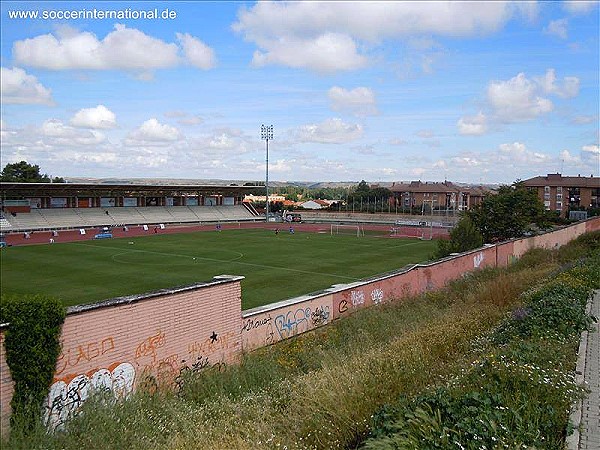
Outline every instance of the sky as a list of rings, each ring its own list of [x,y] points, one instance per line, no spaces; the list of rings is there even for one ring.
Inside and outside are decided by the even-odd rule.
[[[105,178],[159,178],[265,180],[266,141],[261,140],[260,125],[273,125],[273,139],[268,142],[269,180],[284,181],[451,181],[467,183],[508,183],[550,173],[600,176],[599,9],[598,1],[530,2],[393,2],[220,2],[52,2],[2,1],[1,7],[1,165],[26,160],[51,176]]]

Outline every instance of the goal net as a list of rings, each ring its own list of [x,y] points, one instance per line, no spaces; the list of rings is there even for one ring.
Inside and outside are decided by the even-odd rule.
[[[337,224],[331,224],[331,235],[352,235],[358,237],[364,236],[364,231],[361,225]]]

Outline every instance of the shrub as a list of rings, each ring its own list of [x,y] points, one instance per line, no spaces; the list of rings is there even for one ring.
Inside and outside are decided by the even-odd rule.
[[[37,295],[20,297],[14,296],[1,296],[1,305],[0,321],[9,325],[5,332],[6,359],[14,382],[14,391],[11,403],[12,410],[11,427],[33,428],[41,419],[42,405],[51,384],[60,350],[59,336],[66,312],[60,300]]]

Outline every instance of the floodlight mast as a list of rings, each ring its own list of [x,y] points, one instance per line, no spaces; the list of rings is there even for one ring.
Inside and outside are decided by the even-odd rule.
[[[268,146],[269,140],[273,140],[273,125],[265,126],[263,123],[261,126],[261,140],[266,140],[266,178],[265,182],[266,194],[266,222],[269,223],[269,200],[268,179],[268,171],[269,167],[268,162]]]

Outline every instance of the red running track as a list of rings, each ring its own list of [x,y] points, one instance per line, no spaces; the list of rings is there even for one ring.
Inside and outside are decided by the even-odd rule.
[[[29,238],[25,238],[25,233],[15,233],[5,234],[5,240],[9,246],[33,245],[38,244],[49,244],[51,239],[56,243],[93,240],[94,235],[101,232],[101,228],[86,228],[86,235],[81,235],[78,229],[58,231],[56,236],[50,231],[37,231],[29,233]],[[164,234],[217,231],[214,223],[210,225],[168,225],[163,229],[149,225],[147,231],[143,229],[143,225],[129,226],[126,232],[123,227],[112,227],[111,231],[114,238],[122,238]],[[393,236],[390,232],[392,227],[388,225],[366,224],[360,224],[365,231],[381,231],[381,237],[406,238],[417,238],[422,236],[424,231],[427,237],[431,229],[424,229],[412,227],[395,227],[397,231]],[[249,223],[221,223],[221,230],[236,229],[263,229],[272,230],[279,229],[281,233],[289,231],[290,225],[285,223],[274,223],[253,222]],[[330,233],[331,223],[293,223],[294,232]],[[432,228],[433,238],[448,238],[448,229]]]

